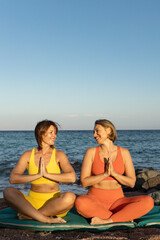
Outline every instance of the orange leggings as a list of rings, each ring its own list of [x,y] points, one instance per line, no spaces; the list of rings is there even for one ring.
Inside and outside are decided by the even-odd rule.
[[[131,221],[144,215],[148,212],[154,207],[154,203],[153,199],[149,196],[144,195],[140,196],[130,197],[124,197],[123,193],[122,188],[111,190],[107,190],[94,188],[92,187],[89,191],[87,195],[83,195],[77,198],[75,202],[75,206],[78,213],[87,218],[98,217],[102,219],[106,219],[111,218],[113,222],[124,222]]]

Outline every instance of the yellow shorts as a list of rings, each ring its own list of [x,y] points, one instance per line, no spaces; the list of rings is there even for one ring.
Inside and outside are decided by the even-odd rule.
[[[59,191],[52,193],[43,193],[35,192],[31,190],[30,191],[28,195],[28,196],[24,194],[23,194],[26,200],[36,209],[38,209],[42,207],[46,202],[47,201],[52,198],[53,199],[55,199],[59,197],[60,195],[60,191]],[[58,217],[64,217],[67,213],[68,211],[64,213],[59,215],[55,215]]]

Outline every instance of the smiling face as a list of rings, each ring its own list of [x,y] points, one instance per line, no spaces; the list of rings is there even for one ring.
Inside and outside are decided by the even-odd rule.
[[[100,119],[95,121],[95,125],[94,130],[95,128],[95,134],[97,133],[97,137],[96,134],[94,137],[98,140],[99,135],[98,137],[99,130],[103,130],[102,129],[106,131],[107,131],[107,135],[108,139],[112,141],[113,142],[115,142],[117,139],[117,133],[114,125],[113,124],[113,123],[106,119]]]
[[[58,127],[57,123],[54,122],[50,120],[45,120],[38,122],[35,128],[35,137],[37,141],[38,145],[38,150],[41,150],[42,148],[42,146],[43,142],[50,141],[51,147],[54,148],[54,142],[56,138],[56,136],[58,132]],[[47,137],[48,135],[48,139],[47,141]]]
[[[53,146],[56,139],[57,133],[56,134],[56,129],[52,124],[42,136],[42,145],[45,144],[49,144],[47,145]]]
[[[107,129],[102,126],[103,125],[97,124],[96,123],[94,130],[94,137],[96,140],[98,144],[103,144],[105,140],[106,141],[108,139],[108,135],[110,131],[110,128],[107,128]]]

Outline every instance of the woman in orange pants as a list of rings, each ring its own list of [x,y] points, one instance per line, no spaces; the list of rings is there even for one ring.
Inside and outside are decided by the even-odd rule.
[[[87,195],[83,195],[77,198],[75,202],[75,206],[78,212],[83,216],[87,218],[91,218],[91,225],[98,224],[106,224],[114,222],[122,222],[131,221],[144,215],[152,209],[154,205],[154,201],[151,197],[147,196],[124,197],[122,185],[125,185],[133,188],[136,180],[134,167],[132,161],[130,154],[128,150],[115,145],[113,143],[117,138],[116,130],[114,126],[110,121],[106,120],[98,120],[95,122],[94,133],[94,137],[99,145],[99,146],[88,149],[84,157],[81,172],[81,179],[82,187],[90,187],[89,191]]]

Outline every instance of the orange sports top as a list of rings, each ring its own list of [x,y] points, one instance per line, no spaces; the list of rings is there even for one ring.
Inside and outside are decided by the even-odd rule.
[[[56,161],[55,155],[56,151],[55,147],[52,152],[51,158],[47,166],[46,167],[46,168],[48,172],[49,173],[60,174],[61,172],[60,168]],[[27,170],[28,168],[28,174],[31,175],[38,174],[39,170],[40,169],[36,166],[34,158],[35,149],[35,147],[32,151],[28,167]],[[55,182],[53,181],[43,177],[40,178],[35,180],[30,183],[35,184],[51,184]]]
[[[99,152],[99,146],[97,146],[96,149],[96,151],[94,159],[92,166],[91,173],[92,171],[92,175],[97,175],[101,174],[105,172],[105,163],[100,159]],[[116,159],[113,163],[114,170],[118,173],[122,175],[123,175],[123,174],[125,170],[125,169],[122,156],[121,151],[119,146],[117,146],[117,155]],[[103,180],[116,180],[113,177],[109,176],[108,177]]]

